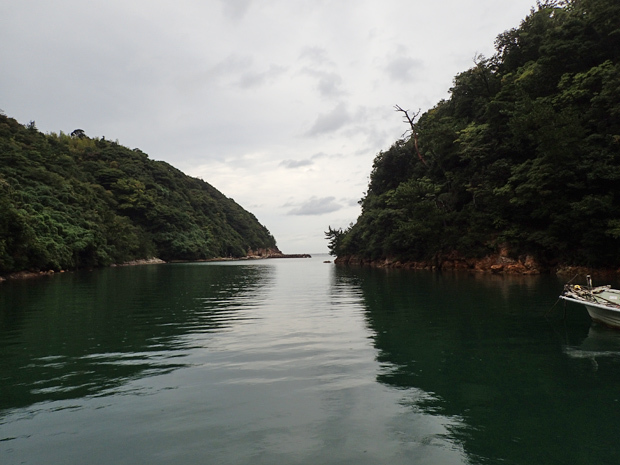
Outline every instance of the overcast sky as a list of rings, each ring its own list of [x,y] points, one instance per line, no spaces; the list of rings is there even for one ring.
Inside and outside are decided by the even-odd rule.
[[[347,227],[360,213],[358,202],[366,190],[374,157],[403,135],[408,127],[392,106],[425,111],[447,96],[455,75],[472,67],[475,54],[492,55],[494,39],[499,33],[520,25],[536,0],[104,0],[3,0],[0,30],[0,109],[23,124],[32,120],[45,133],[83,129],[91,138],[104,136],[130,148],[140,148],[154,160],[164,160],[188,174],[203,179],[250,211],[270,230],[284,253],[315,253],[328,251],[323,232],[329,227]]]

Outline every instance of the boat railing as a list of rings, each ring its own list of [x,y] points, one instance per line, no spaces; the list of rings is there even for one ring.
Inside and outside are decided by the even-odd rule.
[[[609,285],[592,288],[585,288],[579,285],[566,284],[564,287],[564,291],[562,295],[568,297],[581,301],[586,302],[596,303],[612,307],[619,308],[620,304],[602,296],[602,293],[611,291],[611,286]]]

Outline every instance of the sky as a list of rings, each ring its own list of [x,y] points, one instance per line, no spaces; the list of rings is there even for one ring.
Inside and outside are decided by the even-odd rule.
[[[359,201],[366,191],[374,158],[404,135],[408,127],[393,105],[415,112],[428,110],[447,97],[455,76],[473,66],[476,55],[493,56],[496,35],[518,26],[536,4],[533,0],[57,0],[3,0],[0,25],[0,110],[24,124],[34,120],[38,129],[46,133],[83,129],[88,136],[116,140],[125,147],[142,149],[152,159],[165,161],[191,176],[201,178],[254,214],[272,233],[283,253],[327,253],[324,231],[353,224],[360,213]]]

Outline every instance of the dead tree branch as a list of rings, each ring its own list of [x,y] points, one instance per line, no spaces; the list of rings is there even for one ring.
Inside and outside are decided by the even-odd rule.
[[[403,109],[398,105],[393,106],[397,112],[403,113],[405,120],[410,126],[411,133],[414,140],[414,146],[418,157],[422,163],[426,166],[428,166],[422,155],[419,150],[418,143],[418,136],[416,128],[415,121],[421,111],[419,110],[411,116],[408,110]]]

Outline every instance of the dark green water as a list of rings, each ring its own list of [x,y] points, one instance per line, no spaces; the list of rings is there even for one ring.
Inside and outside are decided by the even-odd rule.
[[[564,320],[562,304],[548,313],[563,285],[555,277],[507,277],[338,268],[317,258],[134,267],[68,274],[0,285],[0,464],[432,464],[620,464],[620,333],[591,325],[584,308],[570,305]]]

